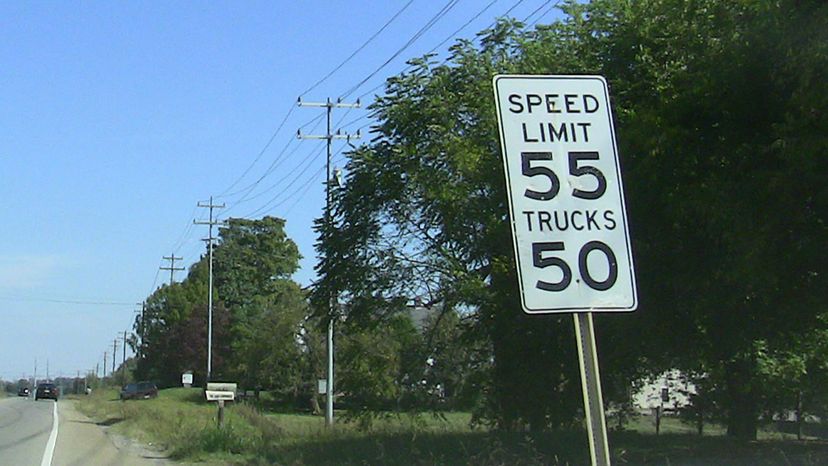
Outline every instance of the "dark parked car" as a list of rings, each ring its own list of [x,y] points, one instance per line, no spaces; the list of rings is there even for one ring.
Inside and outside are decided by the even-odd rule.
[[[130,383],[123,387],[120,393],[120,397],[122,400],[133,399],[146,399],[156,397],[158,394],[158,388],[153,382],[139,382],[137,383]]]
[[[27,397],[30,395],[30,389],[27,387],[20,387],[18,391],[18,396]]]
[[[37,385],[35,393],[35,400],[38,400],[42,398],[46,398],[53,399],[57,402],[59,395],[59,389],[52,383],[41,383]]]

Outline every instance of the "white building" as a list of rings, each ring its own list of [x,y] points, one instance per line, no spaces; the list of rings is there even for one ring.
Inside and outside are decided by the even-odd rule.
[[[664,372],[656,377],[643,380],[634,384],[633,389],[632,402],[635,409],[642,413],[650,414],[657,406],[669,411],[675,411],[690,405],[690,395],[696,394],[696,388],[694,384],[688,381],[686,376],[676,369],[672,369]]]

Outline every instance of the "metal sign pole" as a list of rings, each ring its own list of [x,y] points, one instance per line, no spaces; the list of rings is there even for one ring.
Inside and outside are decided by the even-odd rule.
[[[591,462],[592,466],[610,466],[609,450],[600,381],[600,377],[592,317],[592,313],[574,313],[574,320],[580,367],[585,414],[589,439]]]

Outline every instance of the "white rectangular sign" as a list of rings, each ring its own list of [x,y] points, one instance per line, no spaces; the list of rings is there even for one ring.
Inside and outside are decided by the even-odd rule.
[[[207,390],[214,391],[230,391],[235,392],[237,389],[237,383],[211,382],[207,383]]]
[[[498,117],[522,306],[526,313],[590,312],[595,311],[632,311],[638,306],[620,170],[606,81],[600,76],[547,76],[497,75],[493,80]]]
[[[182,384],[187,385],[191,385],[193,382],[193,374],[191,373],[183,373],[182,376]]]
[[[230,401],[234,400],[235,392],[229,391],[222,391],[206,390],[205,392],[207,401],[220,401],[218,400]]]

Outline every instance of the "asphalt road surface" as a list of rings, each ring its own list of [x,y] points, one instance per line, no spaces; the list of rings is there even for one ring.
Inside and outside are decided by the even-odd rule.
[[[57,403],[51,400],[34,401],[33,398],[11,397],[0,400],[0,465],[33,466],[115,465],[136,466],[165,465],[171,464],[158,455],[120,437],[109,434],[100,426],[76,411],[71,401],[62,400]]]

